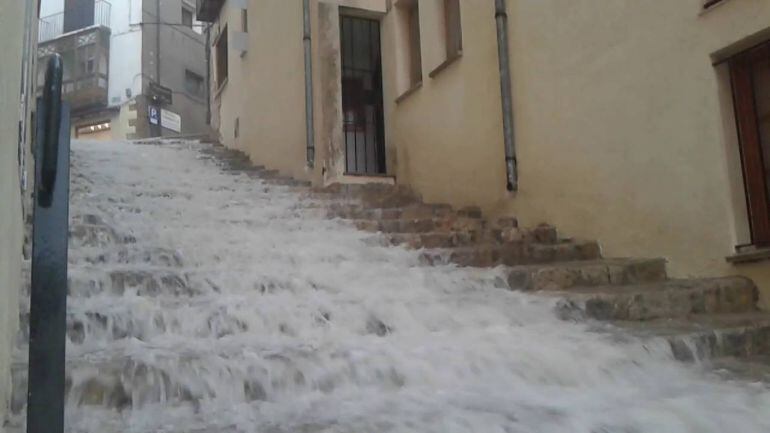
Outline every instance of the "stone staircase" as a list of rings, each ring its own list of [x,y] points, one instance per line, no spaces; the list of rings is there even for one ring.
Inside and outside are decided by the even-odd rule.
[[[562,237],[553,226],[543,224],[533,228],[521,228],[515,218],[487,219],[477,207],[457,209],[445,204],[426,204],[407,188],[380,184],[349,185],[337,184],[326,187],[311,187],[309,182],[298,181],[262,167],[252,165],[244,153],[216,145],[202,151],[205,157],[217,160],[224,170],[246,174],[272,185],[285,185],[306,199],[304,207],[324,211],[327,217],[347,220],[361,230],[379,234],[379,239],[389,245],[418,249],[425,264],[482,267],[504,266],[509,288],[557,298],[557,314],[564,320],[594,321],[600,330],[619,328],[636,337],[667,340],[675,359],[687,362],[707,362],[724,371],[739,372],[732,376],[749,376],[753,379],[770,380],[770,349],[770,315],[757,309],[758,290],[751,280],[741,277],[690,279],[670,279],[667,274],[665,258],[603,258],[598,242]]]

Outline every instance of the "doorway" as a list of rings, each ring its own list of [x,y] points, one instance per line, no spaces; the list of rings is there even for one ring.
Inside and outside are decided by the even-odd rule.
[[[770,170],[770,41],[738,55],[730,60],[730,67],[737,125],[747,198],[753,244],[760,246],[770,246]]]
[[[341,80],[342,96],[343,131],[345,146],[345,156],[346,174],[357,175],[382,175],[386,173],[385,160],[384,123],[380,37],[380,23],[376,20],[354,16],[340,15],[340,23],[342,71]]]

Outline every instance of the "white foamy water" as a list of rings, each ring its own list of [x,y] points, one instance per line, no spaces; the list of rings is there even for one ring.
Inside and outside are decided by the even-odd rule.
[[[282,187],[268,187],[243,175],[224,173],[197,152],[198,144],[156,146],[82,142],[74,144],[72,217],[76,220],[84,215],[134,242],[97,248],[72,245],[70,256],[73,285],[69,305],[72,320],[85,324],[72,332],[68,351],[70,382],[67,413],[68,432],[225,432],[308,433],[421,432],[569,432],[573,433],[770,432],[770,391],[757,384],[721,382],[699,367],[674,362],[667,345],[590,332],[587,325],[559,321],[552,312],[553,301],[504,289],[501,271],[422,266],[415,251],[377,246],[370,235],[306,209],[299,196]],[[118,289],[113,276],[119,271],[143,271],[167,281],[158,287]]]

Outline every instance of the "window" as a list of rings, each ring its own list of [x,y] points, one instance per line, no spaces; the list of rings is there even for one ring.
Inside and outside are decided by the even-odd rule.
[[[187,93],[193,96],[203,96],[204,92],[204,80],[202,76],[196,73],[189,70],[185,70],[185,89]]]
[[[770,246],[770,41],[740,54],[731,59],[729,64],[731,75],[737,127],[740,145],[752,238],[753,244],[757,246]]]
[[[703,9],[707,9],[712,7],[713,6],[717,5],[717,4],[722,2],[724,0],[704,0],[703,7]]]
[[[193,28],[193,20],[194,14],[192,10],[185,6],[182,6],[182,24],[187,27],[189,28]]]
[[[447,59],[451,59],[462,53],[462,34],[460,8],[460,0],[444,0],[445,30],[446,53]]]
[[[415,87],[422,82],[422,69],[421,46],[420,33],[419,10],[419,5],[417,0],[401,0],[396,4],[398,12],[400,25],[405,36],[405,40],[408,56],[407,61],[409,74],[408,79],[410,89]]]
[[[248,33],[248,10],[246,9],[242,9],[241,14],[241,22],[242,30],[244,33]]]
[[[228,37],[227,26],[225,26],[220,33],[219,37],[215,40],[215,68],[217,89],[221,88],[226,82],[228,75]]]
[[[89,44],[78,48],[78,54],[79,70],[78,72],[80,76],[90,75],[96,72],[96,60],[95,56],[96,48],[95,44]]]

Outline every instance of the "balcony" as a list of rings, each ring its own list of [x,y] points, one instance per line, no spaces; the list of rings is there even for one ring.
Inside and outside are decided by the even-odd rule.
[[[196,0],[196,10],[197,20],[204,22],[211,22],[215,21],[218,17],[225,0]]]
[[[39,23],[39,43],[47,42],[68,33],[94,26],[110,27],[111,4],[103,0],[97,0],[93,4],[89,4],[85,7],[67,9],[59,13],[40,18]]]
[[[57,53],[62,56],[63,64],[63,99],[70,102],[74,114],[106,108],[108,104],[108,69],[110,50],[110,28],[98,26],[90,26],[76,31],[66,33],[57,38],[39,44],[37,53],[38,59],[38,93],[41,93],[48,59],[52,54]]]

